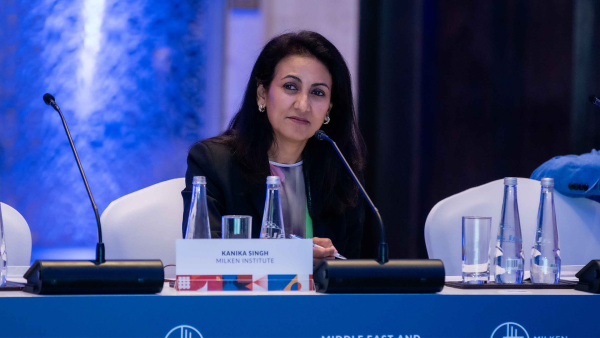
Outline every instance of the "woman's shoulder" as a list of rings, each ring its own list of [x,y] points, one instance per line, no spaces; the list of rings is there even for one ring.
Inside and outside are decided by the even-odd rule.
[[[220,136],[199,141],[193,144],[188,153],[188,166],[195,165],[204,168],[213,168],[215,172],[230,171],[233,167],[237,167],[233,154],[233,150],[227,140]]]
[[[225,138],[221,136],[217,136],[199,141],[192,145],[189,151],[189,155],[193,157],[208,157],[224,159],[233,157],[233,150],[231,146],[229,141]]]

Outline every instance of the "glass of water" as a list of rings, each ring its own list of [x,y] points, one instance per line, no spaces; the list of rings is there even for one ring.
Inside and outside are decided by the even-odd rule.
[[[243,215],[227,215],[222,217],[222,238],[225,239],[241,239],[239,238],[247,239],[251,238],[252,230],[252,217]]]
[[[483,284],[488,282],[489,274],[489,249],[491,225],[491,217],[466,216],[462,218],[462,271],[463,283],[476,284]]]

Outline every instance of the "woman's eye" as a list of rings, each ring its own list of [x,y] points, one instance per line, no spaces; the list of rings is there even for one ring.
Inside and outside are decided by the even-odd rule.
[[[283,85],[284,88],[290,90],[295,90],[297,89],[295,84],[288,83]]]
[[[313,93],[314,94],[318,96],[325,96],[325,92],[321,90],[314,90]]]

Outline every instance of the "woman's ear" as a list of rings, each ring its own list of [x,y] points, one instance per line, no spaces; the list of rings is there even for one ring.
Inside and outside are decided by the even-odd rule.
[[[267,92],[263,85],[261,83],[257,88],[257,105],[260,106],[266,106],[266,98]]]
[[[329,105],[329,107],[327,111],[327,115],[329,115],[332,109],[333,105],[331,102]]]

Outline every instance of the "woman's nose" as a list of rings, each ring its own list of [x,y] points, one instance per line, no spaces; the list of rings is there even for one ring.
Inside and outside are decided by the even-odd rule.
[[[309,110],[310,106],[308,100],[308,95],[303,93],[299,95],[298,95],[297,99],[295,103],[295,109],[304,112],[308,110]]]

